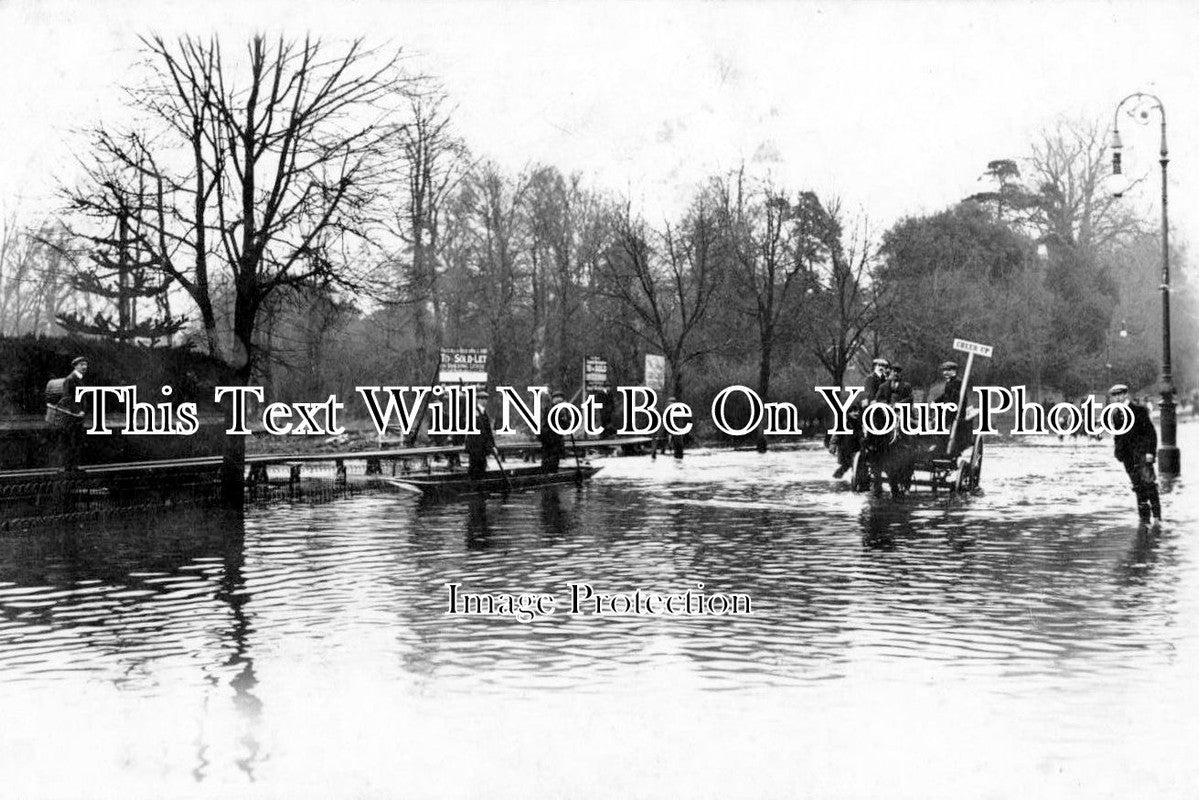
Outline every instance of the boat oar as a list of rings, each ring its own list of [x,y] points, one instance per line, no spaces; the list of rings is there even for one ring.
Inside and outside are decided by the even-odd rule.
[[[497,462],[498,467],[504,479],[506,488],[506,493],[510,493],[512,490],[512,485],[508,474],[504,467],[498,448],[493,441],[492,448],[493,454]]]

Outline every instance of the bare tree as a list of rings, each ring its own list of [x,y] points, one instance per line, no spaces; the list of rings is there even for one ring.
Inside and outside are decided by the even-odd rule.
[[[219,40],[185,37],[171,43],[158,36],[145,37],[147,82],[130,92],[133,104],[156,131],[152,137],[111,138],[110,153],[132,169],[143,163],[156,198],[141,229],[142,243],[154,253],[156,268],[184,288],[198,307],[211,350],[218,350],[213,265],[223,266],[231,292],[231,338],[220,350],[236,382],[247,382],[254,370],[256,322],[266,300],[279,289],[321,283],[357,289],[364,277],[351,268],[346,250],[369,239],[384,213],[381,205],[392,170],[404,103],[415,84],[401,70],[400,57],[365,48],[361,39],[337,47],[312,39],[271,41],[259,34],[248,41],[243,59],[226,60]],[[240,487],[241,437],[227,437],[227,488]]]
[[[655,234],[627,208],[615,224],[614,240],[603,263],[605,273],[601,291],[622,303],[629,313],[621,319],[622,328],[648,345],[663,352],[670,372],[674,396],[682,400],[686,365],[718,348],[719,343],[700,339],[700,327],[710,311],[723,281],[720,259],[721,239],[717,217],[706,198],[701,197],[676,229],[668,224],[660,234]]]
[[[1109,171],[1105,130],[1099,122],[1059,121],[1055,126],[1044,131],[1033,145],[1026,172],[1035,189],[1025,205],[1028,220],[1051,246],[1075,248],[1088,253],[1113,244],[1119,238],[1135,234],[1141,228],[1134,215],[1121,205],[1105,182]]]
[[[59,224],[46,222],[35,228],[23,227],[14,213],[0,222],[0,335],[49,334],[59,332],[58,316],[68,305],[71,299],[67,251],[68,234]]]
[[[804,316],[803,328],[812,353],[839,387],[843,387],[845,373],[855,357],[867,343],[868,337],[885,306],[884,297],[872,280],[875,256],[868,225],[863,221],[846,234],[839,204],[833,203],[827,209],[827,263],[819,272],[816,285],[810,304],[810,313]]]
[[[533,306],[534,382],[542,382],[550,376],[562,387],[575,376],[586,349],[584,344],[587,325],[588,276],[607,242],[607,222],[604,205],[594,194],[585,190],[578,175],[565,176],[554,167],[542,167],[533,171],[527,200],[531,238],[530,248]]]
[[[530,309],[530,266],[528,258],[528,218],[525,197],[529,187],[529,175],[523,173],[513,178],[506,177],[494,163],[483,163],[476,168],[464,183],[458,212],[465,227],[463,232],[469,255],[470,293],[474,309],[484,323],[483,334],[493,349],[491,370],[503,379],[514,382],[518,355],[528,341],[527,313]]]
[[[748,301],[742,310],[752,318],[757,329],[759,357],[758,395],[768,400],[773,361],[785,315],[801,311],[793,300],[794,290],[812,290],[815,279],[814,266],[826,258],[836,237],[831,229],[835,223],[814,193],[804,191],[792,202],[785,193],[766,181],[747,187],[743,169],[727,180],[714,182],[713,187],[719,202],[724,235],[728,245],[739,297]]]
[[[470,168],[469,153],[464,143],[453,131],[451,118],[444,95],[438,90],[410,96],[408,105],[409,119],[399,133],[403,187],[399,205],[392,212],[393,231],[403,243],[403,252],[399,255],[396,282],[399,289],[397,302],[410,308],[412,333],[422,361],[432,362],[441,343],[443,326],[441,293],[438,280],[441,268],[442,219],[448,200]]]
[[[101,308],[86,314],[71,312],[58,314],[59,323],[69,332],[100,336],[120,340],[147,340],[152,344],[162,337],[168,339],[183,327],[187,319],[171,314],[169,301],[172,278],[156,268],[159,259],[149,243],[159,240],[152,226],[160,210],[158,186],[138,137],[128,137],[125,150],[118,147],[103,129],[95,131],[95,160],[85,164],[84,186],[66,193],[68,211],[89,230],[78,225],[68,228],[71,236],[69,262],[73,269],[70,280],[72,290]],[[158,314],[141,312],[148,299]]]
[[[331,392],[344,394],[345,386],[331,386],[335,365],[330,363],[329,351],[335,347],[339,334],[346,328],[356,311],[353,305],[336,298],[327,285],[313,284],[306,287],[288,287],[273,294],[265,304],[257,335],[262,342],[259,372],[264,386],[271,395],[285,400],[323,397]]]
[[[413,83],[400,69],[398,54],[389,57],[364,48],[360,39],[338,48],[307,38],[299,42],[252,37],[242,60],[227,61],[218,40],[186,37],[172,43],[156,36],[144,39],[148,80],[130,92],[132,103],[155,133],[118,136],[98,132],[97,162],[110,162],[141,173],[152,187],[151,200],[140,207],[136,236],[153,254],[156,268],[183,288],[198,307],[211,351],[222,354],[240,380],[251,376],[255,355],[253,335],[257,313],[269,295],[280,288],[325,281],[357,289],[361,277],[342,258],[351,238],[368,239],[382,212],[379,201],[392,167],[393,148],[404,128],[396,124],[398,105],[409,96]],[[231,340],[223,348],[218,341],[213,265],[222,266],[231,289]],[[93,168],[89,177],[102,180],[102,172]]]

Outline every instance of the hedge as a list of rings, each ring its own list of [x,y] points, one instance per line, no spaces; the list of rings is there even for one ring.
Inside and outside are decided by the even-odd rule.
[[[78,356],[86,357],[90,363],[86,383],[90,385],[136,385],[139,390],[139,399],[155,403],[166,402],[159,390],[166,385],[173,387],[172,402],[195,401],[201,412],[214,409],[211,387],[226,382],[227,367],[219,360],[187,348],[153,348],[106,340],[71,337],[24,336],[20,337],[0,337],[0,418],[27,415],[43,415],[45,407],[44,388],[49,380],[70,374],[72,360]]]

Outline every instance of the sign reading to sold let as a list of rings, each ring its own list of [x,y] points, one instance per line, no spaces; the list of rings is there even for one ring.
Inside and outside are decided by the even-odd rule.
[[[486,384],[488,377],[487,368],[488,350],[484,348],[454,348],[441,350],[438,382],[444,384]]]

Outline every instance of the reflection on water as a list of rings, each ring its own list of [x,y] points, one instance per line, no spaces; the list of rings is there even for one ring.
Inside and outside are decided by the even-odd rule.
[[[913,496],[902,502],[855,495],[828,477],[834,465],[822,451],[690,453],[685,460],[612,459],[590,485],[448,504],[388,494],[366,494],[328,503],[255,506],[243,516],[194,511],[0,537],[0,770],[31,796],[72,796],[97,773],[113,781],[113,797],[178,794],[295,796],[297,776],[307,769],[356,796],[395,797],[389,775],[420,796],[423,785],[443,794],[520,794],[521,761],[482,758],[482,765],[510,774],[490,785],[469,769],[439,771],[430,785],[413,778],[415,753],[442,752],[503,718],[505,741],[536,741],[546,725],[574,724],[597,735],[629,714],[651,731],[741,730],[762,749],[731,754],[728,772],[758,770],[775,789],[793,758],[782,743],[802,742],[830,763],[845,759],[859,777],[825,781],[822,796],[867,796],[876,779],[897,797],[905,793],[854,760],[861,729],[893,724],[898,757],[920,759],[958,737],[937,727],[959,713],[995,748],[1028,747],[1026,775],[1092,776],[1097,764],[1137,758],[1119,748],[1135,718],[1165,725],[1169,742],[1188,737],[1195,727],[1174,715],[1192,699],[1196,648],[1196,493],[1183,480],[1171,488],[1162,527],[1138,527],[1130,492],[1106,445],[1080,444],[991,447],[981,494],[973,497]],[[753,597],[753,615],[737,617],[594,617],[566,613],[567,585],[581,580],[604,592],[740,592]],[[561,598],[556,614],[527,625],[508,617],[447,617],[445,585],[454,581],[470,592],[551,593]],[[568,793],[570,769],[541,762],[533,771],[557,794]],[[930,786],[976,789],[966,778],[939,774],[936,783],[908,781],[912,796],[926,796]],[[979,785],[1024,774],[1010,764],[971,767]],[[630,764],[625,795],[666,778]],[[917,736],[903,722],[931,706],[945,706]],[[693,768],[674,778],[698,780],[712,753],[697,745]],[[719,782],[700,782],[698,795],[718,794]],[[1151,795],[1170,795],[1169,770]],[[73,768],[52,772],[64,752]]]

